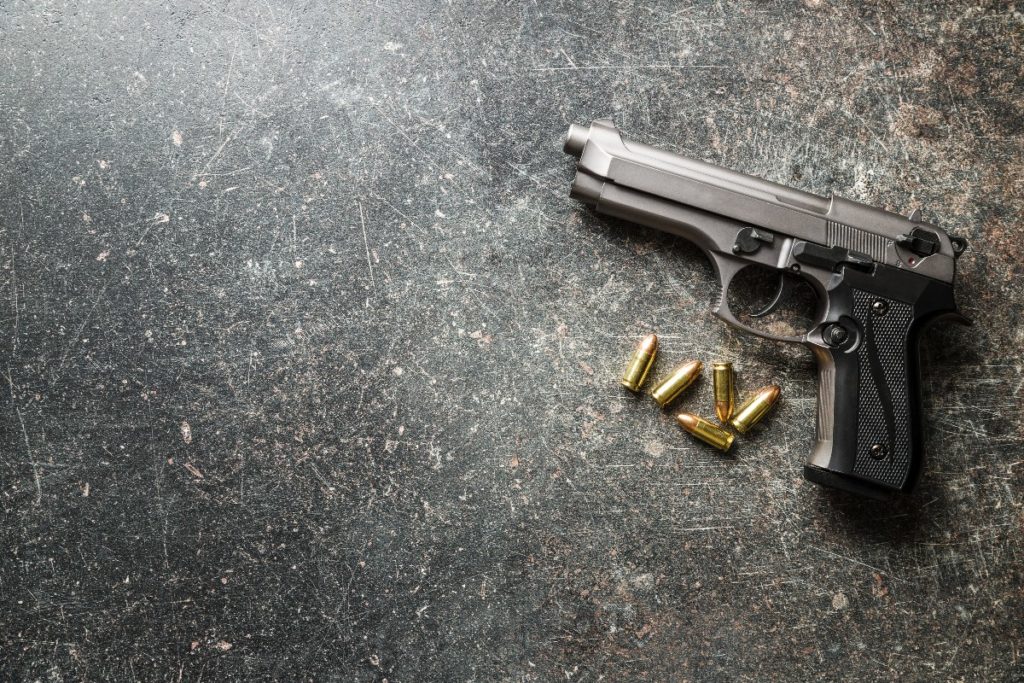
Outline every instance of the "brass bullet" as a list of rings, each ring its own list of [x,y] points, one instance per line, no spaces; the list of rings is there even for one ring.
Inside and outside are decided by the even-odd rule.
[[[672,402],[699,377],[703,368],[702,362],[698,360],[691,360],[675,368],[672,373],[653,390],[652,397],[661,407],[665,407]]]
[[[654,334],[650,334],[642,339],[636,348],[622,377],[621,384],[631,391],[638,392],[646,379],[655,359],[658,346],[658,337]]]
[[[743,404],[728,423],[741,434],[746,433],[766,415],[778,400],[781,390],[779,386],[773,384],[760,389],[755,395]]]
[[[713,384],[716,416],[721,423],[726,424],[734,412],[735,404],[734,371],[731,362],[718,362],[713,364]]]
[[[676,418],[682,428],[699,439],[722,451],[728,451],[734,440],[734,435],[710,422],[704,419],[689,413],[679,413]]]

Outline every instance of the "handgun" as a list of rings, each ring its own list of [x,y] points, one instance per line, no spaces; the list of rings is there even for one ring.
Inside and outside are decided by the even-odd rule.
[[[803,469],[804,478],[818,484],[876,498],[912,490],[921,473],[923,462],[918,343],[923,330],[939,318],[970,324],[955,305],[954,290],[956,263],[968,243],[923,220],[918,210],[907,217],[833,195],[823,197],[625,139],[611,120],[594,120],[589,127],[570,125],[563,150],[578,160],[569,195],[601,213],[676,235],[692,242],[709,257],[722,287],[714,314],[747,333],[778,341],[802,344],[814,354],[818,370],[815,443]],[[727,293],[737,274],[751,266],[764,268],[798,278],[809,284],[817,300],[810,328],[804,334],[780,334],[740,321],[731,309]]]

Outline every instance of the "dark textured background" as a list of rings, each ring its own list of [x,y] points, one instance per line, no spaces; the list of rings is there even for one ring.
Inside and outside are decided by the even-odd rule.
[[[5,679],[452,681],[743,680],[787,679],[1024,680],[1024,467],[1020,306],[1024,17],[1003,2],[620,2],[579,6],[563,2],[209,2],[4,2],[0,8],[0,304],[3,384],[0,465],[0,654]],[[572,165],[559,149],[566,126],[609,114],[631,137],[818,193],[836,192],[901,211],[917,207],[972,245],[960,263],[960,303],[977,326],[936,331],[923,349],[929,466],[916,494],[888,506],[831,494],[799,478],[812,436],[815,383],[810,355],[732,332],[707,312],[716,287],[702,254],[687,244],[588,214],[566,196]],[[786,398],[766,426],[725,458],[689,439],[648,401],[621,392],[616,379],[636,337],[651,329],[662,334],[665,360],[732,358],[743,390],[779,380]],[[710,414],[707,380],[682,405]]]

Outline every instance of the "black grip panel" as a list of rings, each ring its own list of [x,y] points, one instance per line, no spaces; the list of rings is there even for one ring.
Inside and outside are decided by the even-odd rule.
[[[913,455],[912,425],[920,418],[915,413],[917,406],[911,404],[911,395],[917,393],[911,383],[916,383],[917,349],[910,349],[910,335],[914,308],[908,303],[885,298],[863,290],[853,289],[853,318],[861,326],[863,337],[856,352],[858,371],[857,429],[854,474],[889,487],[901,488],[910,474]]]
[[[877,498],[912,489],[922,469],[923,458],[918,369],[918,336],[927,323],[941,315],[956,313],[951,285],[896,269],[877,266],[872,273],[846,271],[841,281],[829,291],[829,314],[819,341],[808,341],[819,363],[819,386],[816,445],[803,472],[807,480]],[[829,345],[824,334],[836,327],[843,328],[839,337],[828,333]]]

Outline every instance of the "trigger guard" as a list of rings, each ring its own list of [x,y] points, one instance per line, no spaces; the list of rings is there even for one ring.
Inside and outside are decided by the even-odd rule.
[[[750,326],[739,321],[729,307],[727,300],[728,289],[734,277],[750,263],[728,255],[711,252],[711,260],[717,271],[721,285],[721,291],[719,300],[713,311],[714,315],[730,325],[753,335],[770,340],[792,343],[806,343],[807,335],[798,336],[782,335],[773,334]]]
[[[807,339],[807,335],[800,336],[780,335],[773,334],[747,325],[739,321],[732,312],[725,300],[727,289],[723,289],[722,299],[712,313],[725,322],[741,330],[762,338],[778,341],[792,343],[806,343]]]

